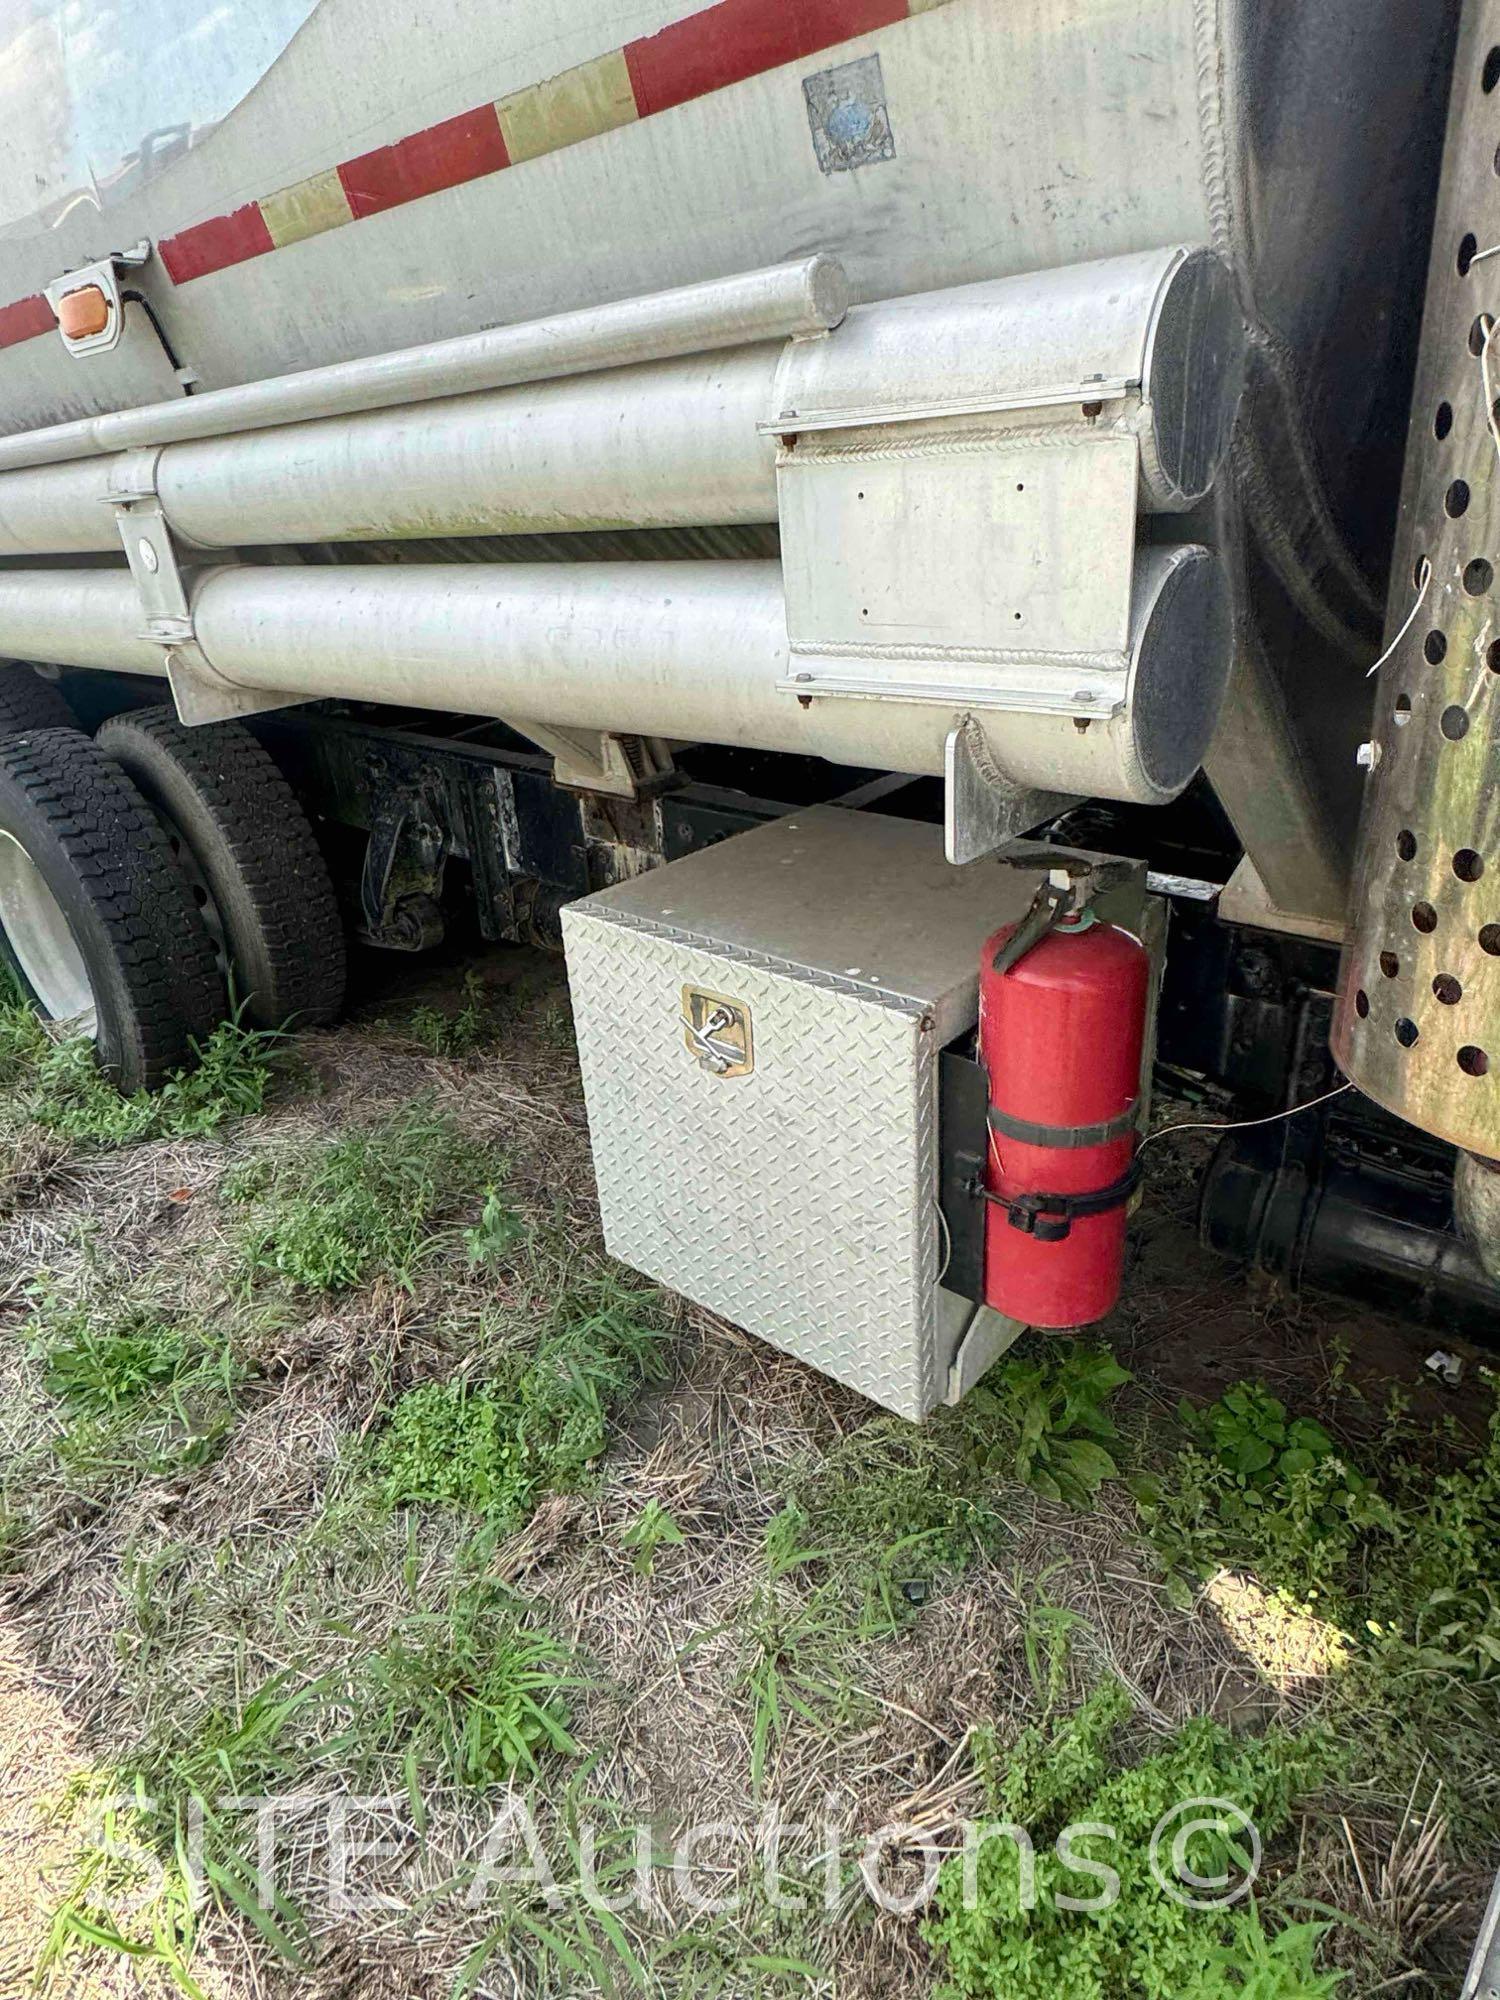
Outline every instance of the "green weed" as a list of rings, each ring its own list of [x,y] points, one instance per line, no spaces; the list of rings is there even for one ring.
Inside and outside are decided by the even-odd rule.
[[[492,1583],[478,1582],[462,1586],[445,1612],[414,1614],[364,1665],[356,1677],[355,1729],[366,1755],[404,1755],[467,1786],[482,1786],[537,1772],[548,1753],[579,1754],[569,1730],[568,1693],[585,1685],[571,1670],[569,1650],[551,1634],[526,1620],[508,1595]]]
[[[7,966],[0,962],[0,1088],[8,1089],[32,1074],[54,1045],[39,1017],[23,999],[14,977]]]
[[[1329,1926],[1317,1922],[1291,1923],[1268,1937],[1253,1906],[1233,1922],[1231,1945],[1212,1948],[1194,1983],[1185,1990],[1184,2000],[1326,2000],[1343,1982],[1346,1975],[1339,1971],[1317,1971],[1318,1950]]]
[[[108,1951],[138,1966],[156,1966],[188,2000],[207,2000],[189,1967],[197,1935],[197,1909],[193,1883],[182,1851],[174,1848],[164,1861],[153,1851],[149,1808],[143,1787],[118,1787],[105,1775],[75,1785],[65,1808],[71,1819],[83,1809],[87,1818],[72,1884],[55,1909],[34,1974],[38,1990],[51,1986],[50,1976],[78,1952]]]
[[[1230,1566],[1301,1606],[1310,1605],[1342,1637],[1341,1661],[1324,1691],[1323,1712],[1350,1747],[1350,1777],[1398,1819],[1417,1786],[1440,1783],[1455,1836],[1481,1848],[1500,1840],[1500,1810],[1489,1778],[1493,1769],[1495,1695],[1500,1686],[1500,1587],[1494,1560],[1500,1541],[1500,1405],[1494,1407],[1481,1445],[1442,1471],[1413,1455],[1399,1400],[1369,1449],[1369,1471],[1259,1391],[1243,1386],[1203,1412],[1187,1411],[1191,1440],[1157,1475],[1133,1482],[1148,1534],[1185,1597],[1193,1580]]]
[[[337,1293],[381,1275],[410,1291],[422,1255],[432,1243],[437,1226],[497,1164],[491,1151],[466,1138],[451,1120],[424,1107],[413,1107],[311,1153],[258,1163],[225,1181],[224,1199],[253,1208],[240,1246],[247,1274],[273,1273],[310,1290]]]
[[[620,1531],[619,1538],[622,1546],[633,1551],[635,1574],[648,1576],[653,1573],[657,1549],[666,1546],[682,1546],[684,1539],[682,1532],[672,1515],[653,1496],[635,1518]]]
[[[1161,1473],[1131,1481],[1148,1534],[1170,1567],[1203,1576],[1226,1564],[1242,1568],[1338,1624],[1370,1651],[1404,1654],[1410,1669],[1477,1679],[1500,1677],[1500,1590],[1494,1579],[1494,1548],[1500,1544],[1500,1403],[1494,1407],[1484,1443],[1465,1460],[1440,1473],[1402,1453],[1399,1420],[1372,1449],[1381,1476],[1361,1471],[1316,1422],[1288,1418],[1280,1402],[1245,1383],[1203,1411],[1180,1412],[1192,1440]]]
[[[228,1120],[260,1112],[272,1077],[278,1033],[249,1029],[236,1020],[223,1021],[196,1052],[198,1063],[177,1073],[157,1092],[122,1095],[98,1068],[92,1043],[77,1037],[55,1040],[28,1006],[18,998],[0,1001],[0,1086],[9,1091],[18,1115],[69,1140],[105,1147],[151,1138],[203,1136]]]
[[[851,1432],[793,1472],[790,1494],[807,1513],[813,1535],[889,1614],[900,1615],[904,1603],[921,1601],[934,1571],[963,1568],[978,1553],[996,1547],[1005,1533],[1005,1482],[1022,1481],[1048,1497],[1086,1506],[1104,1478],[1116,1476],[1115,1459],[1100,1440],[1116,1438],[1106,1404],[1130,1377],[1107,1353],[1070,1347],[1031,1359],[1002,1361],[957,1409],[939,1410],[922,1426],[880,1417]]]
[[[146,1308],[135,1308],[100,1326],[84,1308],[67,1315],[65,1332],[59,1327],[44,1348],[44,1387],[76,1411],[94,1415],[115,1411],[137,1402],[150,1391],[177,1380],[188,1362],[188,1343],[181,1329]]]
[[[549,1322],[528,1352],[500,1352],[491,1378],[479,1383],[462,1376],[408,1390],[397,1402],[373,1455],[382,1494],[388,1504],[436,1504],[472,1509],[501,1527],[523,1521],[544,1493],[577,1490],[605,1448],[612,1406],[662,1367],[663,1331],[650,1315],[653,1298],[608,1278],[555,1304]]]
[[[763,1789],[768,1762],[798,1719],[822,1732],[846,1727],[868,1711],[868,1701],[852,1683],[849,1667],[851,1649],[860,1641],[888,1635],[894,1625],[867,1606],[862,1615],[853,1610],[840,1576],[826,1573],[826,1552],[806,1545],[807,1517],[796,1504],[787,1504],[769,1521],[763,1535],[763,1571],[734,1627],[741,1649],[738,1683],[749,1698],[751,1710],[751,1783],[758,1796]],[[717,1627],[689,1644],[689,1652],[719,1633]]]
[[[524,1224],[519,1214],[493,1186],[487,1190],[479,1222],[464,1231],[463,1238],[469,1263],[473,1268],[500,1264],[524,1233]]]
[[[570,1732],[569,1697],[585,1686],[566,1647],[498,1584],[472,1575],[452,1586],[446,1604],[401,1618],[380,1645],[326,1665],[320,1673],[289,1667],[248,1690],[205,1706],[187,1698],[163,1708],[154,1735],[120,1763],[117,1789],[137,1797],[136,1843],[149,1854],[181,1858],[191,1837],[204,1888],[224,1909],[243,1918],[278,1956],[297,1965],[308,1956],[308,1932],[296,1900],[300,1878],[293,1878],[263,1906],[257,1890],[254,1823],[234,1801],[329,1785],[328,1798],[360,1792],[407,1793],[419,1834],[425,1823],[422,1791],[427,1781],[481,1787],[541,1776],[579,1750]],[[137,1953],[134,1934],[109,1917],[94,1863],[53,1925],[60,1951],[71,1937]],[[157,1953],[189,1994],[192,1931],[180,1926],[173,1944],[180,1965]],[[150,1564],[135,1589],[160,1588]]]
[[[456,1059],[467,1055],[496,1032],[502,1010],[496,996],[487,993],[482,978],[472,968],[464,974],[462,1003],[455,1011],[446,1012],[427,1004],[416,1006],[408,1020],[407,1031],[413,1041],[434,1055]]]
[[[1363,1537],[1395,1526],[1390,1507],[1372,1481],[1358,1471],[1316,1420],[1289,1417],[1284,1405],[1258,1385],[1242,1382],[1202,1411],[1181,1403],[1177,1414],[1192,1443],[1177,1455],[1165,1475],[1139,1474],[1130,1483],[1152,1540],[1173,1570],[1211,1572],[1225,1563],[1246,1567],[1303,1605],[1336,1601]]]
[[[1115,1742],[1133,1704],[1119,1684],[1105,1683],[1065,1720],[1032,1725],[1007,1747],[982,1732],[974,1744],[994,1821],[1025,1829],[1036,1849],[1030,1901],[1017,1839],[998,1830],[980,1838],[975,1855],[950,1857],[942,1866],[926,1937],[940,1961],[942,1994],[958,2000],[1052,2000],[1061,1993],[1091,2000],[1133,2000],[1140,1994],[1192,1995],[1194,2000],[1222,2000],[1254,1993],[1257,2000],[1310,2000],[1338,1982],[1312,1969],[1320,1927],[1301,1927],[1283,1944],[1267,1934],[1254,1907],[1189,1909],[1162,1889],[1151,1869],[1153,1836],[1166,1815],[1184,1801],[1227,1800],[1244,1812],[1264,1841],[1286,1827],[1295,1799],[1325,1781],[1334,1760],[1323,1739],[1276,1734],[1239,1740],[1206,1718],[1190,1722],[1138,1762],[1119,1756]],[[1186,1841],[1185,1863],[1199,1879],[1232,1878],[1243,1871],[1236,1836],[1226,1828],[1202,1827]],[[1114,1900],[1104,1900],[1106,1868],[1119,1877]],[[1053,1844],[1065,1828],[1072,1828],[1070,1856]],[[965,1859],[977,1893],[965,1905]],[[1112,1836],[1076,1831],[1085,1825],[1112,1829]]]
[[[1012,1357],[1002,1361],[970,1395],[968,1414],[971,1424],[993,1423],[1001,1435],[981,1450],[984,1470],[1015,1477],[1044,1497],[1079,1507],[1089,1506],[1103,1481],[1118,1477],[1118,1466],[1104,1442],[1114,1442],[1118,1431],[1104,1406],[1131,1377],[1107,1351],[1069,1346],[1059,1358]]]
[[[234,1393],[244,1376],[227,1339],[211,1339],[196,1327],[166,1315],[153,1303],[115,1302],[111,1309],[90,1296],[67,1302],[41,1287],[28,1337],[41,1365],[43,1387],[62,1406],[68,1422],[52,1439],[54,1457],[72,1482],[87,1485],[116,1478],[172,1474],[199,1469],[211,1460],[234,1424]]]
[[[570,1001],[565,995],[561,995],[543,1008],[537,1018],[537,1029],[539,1037],[545,1045],[562,1053],[571,1053],[576,1045],[576,1035]]]
[[[650,1987],[646,1970],[623,1922],[607,1904],[629,1885],[636,1871],[636,1830],[625,1823],[618,1801],[586,1792],[587,1766],[572,1776],[557,1799],[558,1821],[549,1827],[546,1845],[550,1880],[530,1890],[508,1881],[500,1894],[498,1885],[477,1880],[477,1870],[467,1870],[470,1890],[489,1891],[485,1909],[495,1908],[495,1921],[464,1960],[450,1998],[493,1991],[493,1978],[481,1981],[488,1968],[503,1969],[505,1979],[517,1992],[617,1994]],[[564,1864],[553,1870],[551,1855]]]
[[[815,1537],[836,1551],[876,1562],[882,1570],[903,1575],[940,1565],[961,1567],[976,1549],[990,1545],[1002,1526],[994,1491],[975,1450],[966,1412],[943,1410],[921,1427],[897,1418],[878,1417],[836,1440],[821,1456],[798,1468],[792,1481],[792,1494],[809,1515]]]

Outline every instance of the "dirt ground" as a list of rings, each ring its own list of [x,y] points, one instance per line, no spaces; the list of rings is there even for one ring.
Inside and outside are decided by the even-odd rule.
[[[23,1561],[0,1585],[0,1997],[27,1992],[80,1861],[78,1802],[179,1708],[215,1701],[344,1643],[388,1634],[396,1597],[442,1583],[460,1560],[461,1525],[441,1515],[309,1542],[310,1523],[330,1518],[349,1441],[368,1437],[392,1391],[452,1366],[444,1294],[480,1285],[455,1253],[412,1292],[377,1281],[266,1332],[226,1442],[202,1468],[82,1488],[43,1468],[49,1415],[24,1338],[39,1272],[63,1287],[94,1270],[121,1284],[159,1274],[196,1313],[229,1310],[218,1186],[250,1157],[355,1127],[416,1096],[505,1153],[515,1200],[595,1256],[597,1222],[560,966],[518,951],[477,960],[484,992],[511,995],[496,1033],[457,1057],[424,1050],[404,1027],[416,1007],[457,1008],[461,968],[373,967],[349,1023],[298,1043],[296,1067],[263,1114],[211,1136],[11,1163],[25,1183],[0,1224],[0,1454],[28,1467]],[[1011,1487],[1006,1543],[933,1592],[905,1629],[860,1640],[828,1672],[840,1684],[758,1747],[742,1669],[742,1634],[786,1478],[871,1420],[868,1404],[699,1310],[678,1308],[666,1374],[617,1410],[601,1475],[583,1491],[552,1496],[493,1555],[490,1574],[528,1593],[589,1674],[569,1699],[571,1735],[591,1752],[582,1783],[620,1819],[674,1829],[695,1818],[754,1825],[769,1791],[790,1823],[826,1817],[864,1832],[898,1820],[947,1829],[977,1796],[963,1747],[970,1728],[1014,1713],[1033,1697],[1035,1633],[1059,1618],[1078,1636],[1059,1672],[1075,1691],[1106,1670],[1129,1688],[1148,1732],[1206,1713],[1237,1725],[1296,1720],[1312,1697],[1302,1638],[1269,1642],[1254,1588],[1232,1578],[1178,1606],[1138,1538],[1131,1499],[1112,1482],[1083,1513]],[[1192,1214],[1207,1143],[1198,1136],[1156,1145],[1122,1304],[1100,1335],[1135,1377],[1125,1399],[1137,1427],[1253,1376],[1293,1407],[1319,1410],[1335,1368],[1378,1401],[1392,1382],[1411,1393],[1418,1414],[1465,1416],[1466,1392],[1444,1390],[1422,1366],[1435,1337],[1332,1300],[1288,1301],[1199,1249]],[[205,1912],[190,1965],[198,1990],[216,2000],[439,1999],[463,1979],[493,1995],[606,1991],[555,1963],[540,1970],[515,1937],[480,1960],[493,1929],[485,1913],[425,1898],[480,1826],[472,1800],[440,1787],[425,1798],[424,1873],[383,1876],[367,1908],[315,1918],[316,1963],[288,1969],[242,1919]],[[932,1972],[916,1920],[888,1913],[845,1926],[829,1963],[800,1990],[871,2000],[928,1991]],[[42,1978],[49,1993],[96,1997],[171,1990],[162,1963],[77,1943]],[[1452,1963],[1474,1923],[1495,1857],[1446,1856],[1441,1893]],[[747,1916],[715,1920],[719,1962],[797,1950]],[[645,1567],[620,1538],[654,1501],[681,1533]],[[1374,1829],[1346,1825],[1355,1877],[1391,1861]],[[740,1991],[652,1966],[650,1992]],[[567,1820],[560,1780],[543,1789],[544,1831]],[[317,1860],[292,1834],[290,1867]],[[1428,1992],[1413,1974],[1389,1990]]]

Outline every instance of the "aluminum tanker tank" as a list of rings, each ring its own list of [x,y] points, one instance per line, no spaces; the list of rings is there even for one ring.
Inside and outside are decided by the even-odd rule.
[[[1178,243],[1211,245],[1229,264],[1251,335],[1250,377],[1232,473],[1209,529],[1232,570],[1240,624],[1236,682],[1211,770],[1254,865],[1242,888],[1287,911],[1329,919],[1343,898],[1357,802],[1360,674],[1376,632],[1454,9],[1322,0],[1265,35],[1252,0],[1024,0],[724,0],[703,9],[663,0],[400,13],[371,0],[284,0],[229,17],[198,0],[160,7],[39,7],[12,34],[0,127],[0,407],[12,432],[641,295],[822,252],[842,262],[855,302],[879,301]],[[65,351],[46,294],[68,270],[140,244],[151,254],[121,271],[123,337],[105,351]],[[713,547],[730,556],[765,552],[731,516]],[[631,553],[677,556],[682,533],[662,526]]]

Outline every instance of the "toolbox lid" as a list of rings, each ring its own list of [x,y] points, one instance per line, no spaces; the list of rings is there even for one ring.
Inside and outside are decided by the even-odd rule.
[[[710,950],[729,948],[866,992],[873,1002],[931,1012],[944,1039],[972,1023],[977,1003],[979,947],[996,928],[1022,917],[1045,870],[1023,870],[983,860],[955,868],[945,858],[941,827],[829,805],[798,811],[571,904],[564,909],[564,921],[585,917],[621,922],[693,940]]]

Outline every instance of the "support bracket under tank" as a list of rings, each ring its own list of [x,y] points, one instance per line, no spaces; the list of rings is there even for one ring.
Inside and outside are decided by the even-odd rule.
[[[189,582],[157,490],[156,476],[159,448],[126,453],[111,466],[106,498],[112,510],[143,614],[142,636],[162,647],[169,683],[180,720],[188,727],[243,717],[298,704],[313,697],[249,690],[224,679],[209,662],[197,641]]]
[[[984,857],[1075,802],[1071,796],[1025,787],[1010,779],[993,760],[982,730],[972,715],[966,714],[947,736],[945,748],[945,853],[950,864],[959,865]]]
[[[573,728],[511,719],[508,725],[554,757],[553,782],[564,789],[632,799],[660,788],[675,776],[671,747],[662,738]]]

